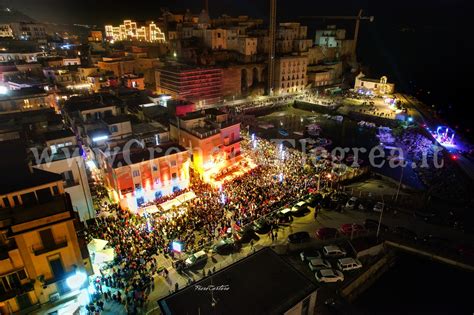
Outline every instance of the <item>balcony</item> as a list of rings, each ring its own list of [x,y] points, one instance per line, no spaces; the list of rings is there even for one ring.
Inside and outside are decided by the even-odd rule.
[[[33,283],[31,282],[19,286],[18,288],[13,288],[7,291],[2,294],[0,294],[0,302],[3,302],[17,296],[22,294],[34,290]]]
[[[66,247],[67,247],[68,243],[67,239],[66,237],[62,237],[54,240],[54,243],[47,244],[33,245],[32,248],[33,252],[36,256],[40,255],[59,249]]]
[[[72,180],[68,179],[63,182],[64,183],[64,187],[65,189],[79,185],[79,181],[77,180]]]

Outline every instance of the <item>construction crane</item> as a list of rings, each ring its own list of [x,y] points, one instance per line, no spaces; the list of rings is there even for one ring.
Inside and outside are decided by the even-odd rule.
[[[374,20],[374,16],[364,16],[362,15],[363,11],[361,8],[358,15],[356,16],[303,16],[299,18],[306,19],[317,19],[338,20],[355,20],[354,41],[352,57],[353,56],[354,60],[356,55],[356,50],[358,38],[359,29],[361,20],[368,20],[371,22],[375,21]]]
[[[272,95],[274,87],[274,79],[275,49],[276,27],[276,0],[270,0],[270,9],[269,30],[269,34],[268,39],[269,37],[268,61],[268,68],[267,75],[268,73],[267,84],[267,91],[268,95]]]

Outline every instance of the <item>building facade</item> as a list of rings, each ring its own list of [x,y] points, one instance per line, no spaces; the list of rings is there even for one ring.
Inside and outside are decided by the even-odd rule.
[[[196,111],[174,119],[170,121],[170,138],[176,141],[181,145],[187,148],[192,153],[192,166],[195,172],[199,174],[204,181],[212,183],[216,178],[220,176],[222,171],[227,169],[240,160],[241,156],[240,145],[241,140],[240,133],[240,122],[229,119],[228,114],[214,108],[204,110]]]
[[[296,92],[303,91],[306,86],[307,82],[307,56],[285,56],[277,58],[275,63],[274,92],[276,94],[294,93]]]
[[[356,78],[354,86],[354,90],[360,93],[369,94],[381,95],[388,94],[393,94],[395,90],[395,86],[394,83],[388,83],[388,80],[386,76],[382,76],[379,80],[375,79],[368,78],[361,72]]]
[[[36,110],[55,107],[56,103],[53,95],[49,94],[42,89],[38,88],[22,88],[24,89],[14,90],[9,91],[4,95],[0,95],[0,114],[2,113],[18,111],[27,111]]]
[[[71,314],[79,308],[81,296],[87,296],[87,290],[82,288],[87,287],[87,275],[91,273],[90,261],[85,241],[77,235],[76,220],[68,194],[64,190],[62,176],[38,169],[29,169],[25,166],[17,167],[14,172],[6,170],[11,176],[8,186],[2,185],[0,192],[0,308],[1,314],[28,313],[41,305],[67,297],[71,300]],[[76,279],[80,280],[72,287],[72,283]]]
[[[200,68],[196,67],[182,66],[170,66],[157,69],[155,75],[157,92],[163,94],[169,94],[173,97],[179,99],[183,99],[194,103],[198,106],[203,106],[218,103],[222,100],[222,69],[218,68],[204,67]]]
[[[103,151],[100,157],[101,168],[105,172],[104,176],[106,185],[112,192],[112,196],[115,201],[120,203],[123,208],[135,210],[145,203],[150,202],[188,187],[190,179],[189,174],[189,153],[185,148],[175,143],[169,143],[152,147],[144,147],[138,144],[131,148],[121,147],[119,152],[115,157],[111,157],[106,151]]]

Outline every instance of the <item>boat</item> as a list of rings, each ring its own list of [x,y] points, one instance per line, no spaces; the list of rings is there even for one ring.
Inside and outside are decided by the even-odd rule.
[[[343,116],[339,115],[335,115],[337,116],[333,116],[332,119],[338,121],[338,122],[342,122],[343,120]]]
[[[288,131],[284,130],[286,129],[280,128],[279,127],[278,131],[280,135],[285,136],[289,136],[289,135]]]
[[[303,132],[296,131],[294,132],[293,133],[299,136],[303,136]]]
[[[269,129],[274,128],[274,125],[272,124],[261,124],[257,126],[260,128],[265,129]]]
[[[316,140],[316,144],[322,147],[327,146],[332,144],[332,141],[329,139],[323,138],[319,138]]]

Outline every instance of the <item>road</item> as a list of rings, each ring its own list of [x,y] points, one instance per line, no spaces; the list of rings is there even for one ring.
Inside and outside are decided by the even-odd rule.
[[[266,235],[259,235],[260,239],[255,242],[254,246],[256,250],[265,246],[271,246],[278,252],[294,251],[298,249],[297,245],[288,245],[287,240],[287,236],[292,233],[300,231],[307,231],[313,237],[317,229],[321,227],[332,227],[337,228],[344,223],[356,223],[363,224],[365,219],[368,218],[375,220],[379,220],[379,213],[370,212],[348,211],[343,213],[332,211],[322,210],[316,221],[313,212],[303,217],[295,218],[292,224],[288,226],[281,226],[278,232],[278,239],[272,242],[271,238]],[[161,255],[157,256],[158,261],[158,265],[163,266],[169,271],[169,276],[167,281],[161,276],[155,276],[155,290],[150,294],[147,306],[147,310],[152,310],[157,306],[157,301],[167,295],[174,290],[177,282],[179,288],[186,286],[189,280],[198,281],[212,269],[219,270],[252,253],[253,249],[247,243],[239,253],[226,256],[215,254],[210,254],[206,264],[203,268],[191,271],[186,275],[178,274],[172,266],[171,260]],[[400,212],[396,215],[385,213],[382,219],[382,223],[390,227],[402,226],[412,230],[421,236],[430,234],[456,241],[470,242],[474,244],[474,236],[465,234],[459,231],[446,227],[426,223],[412,216]],[[314,238],[311,243],[320,247],[323,243]],[[150,313],[156,312],[156,309]]]

